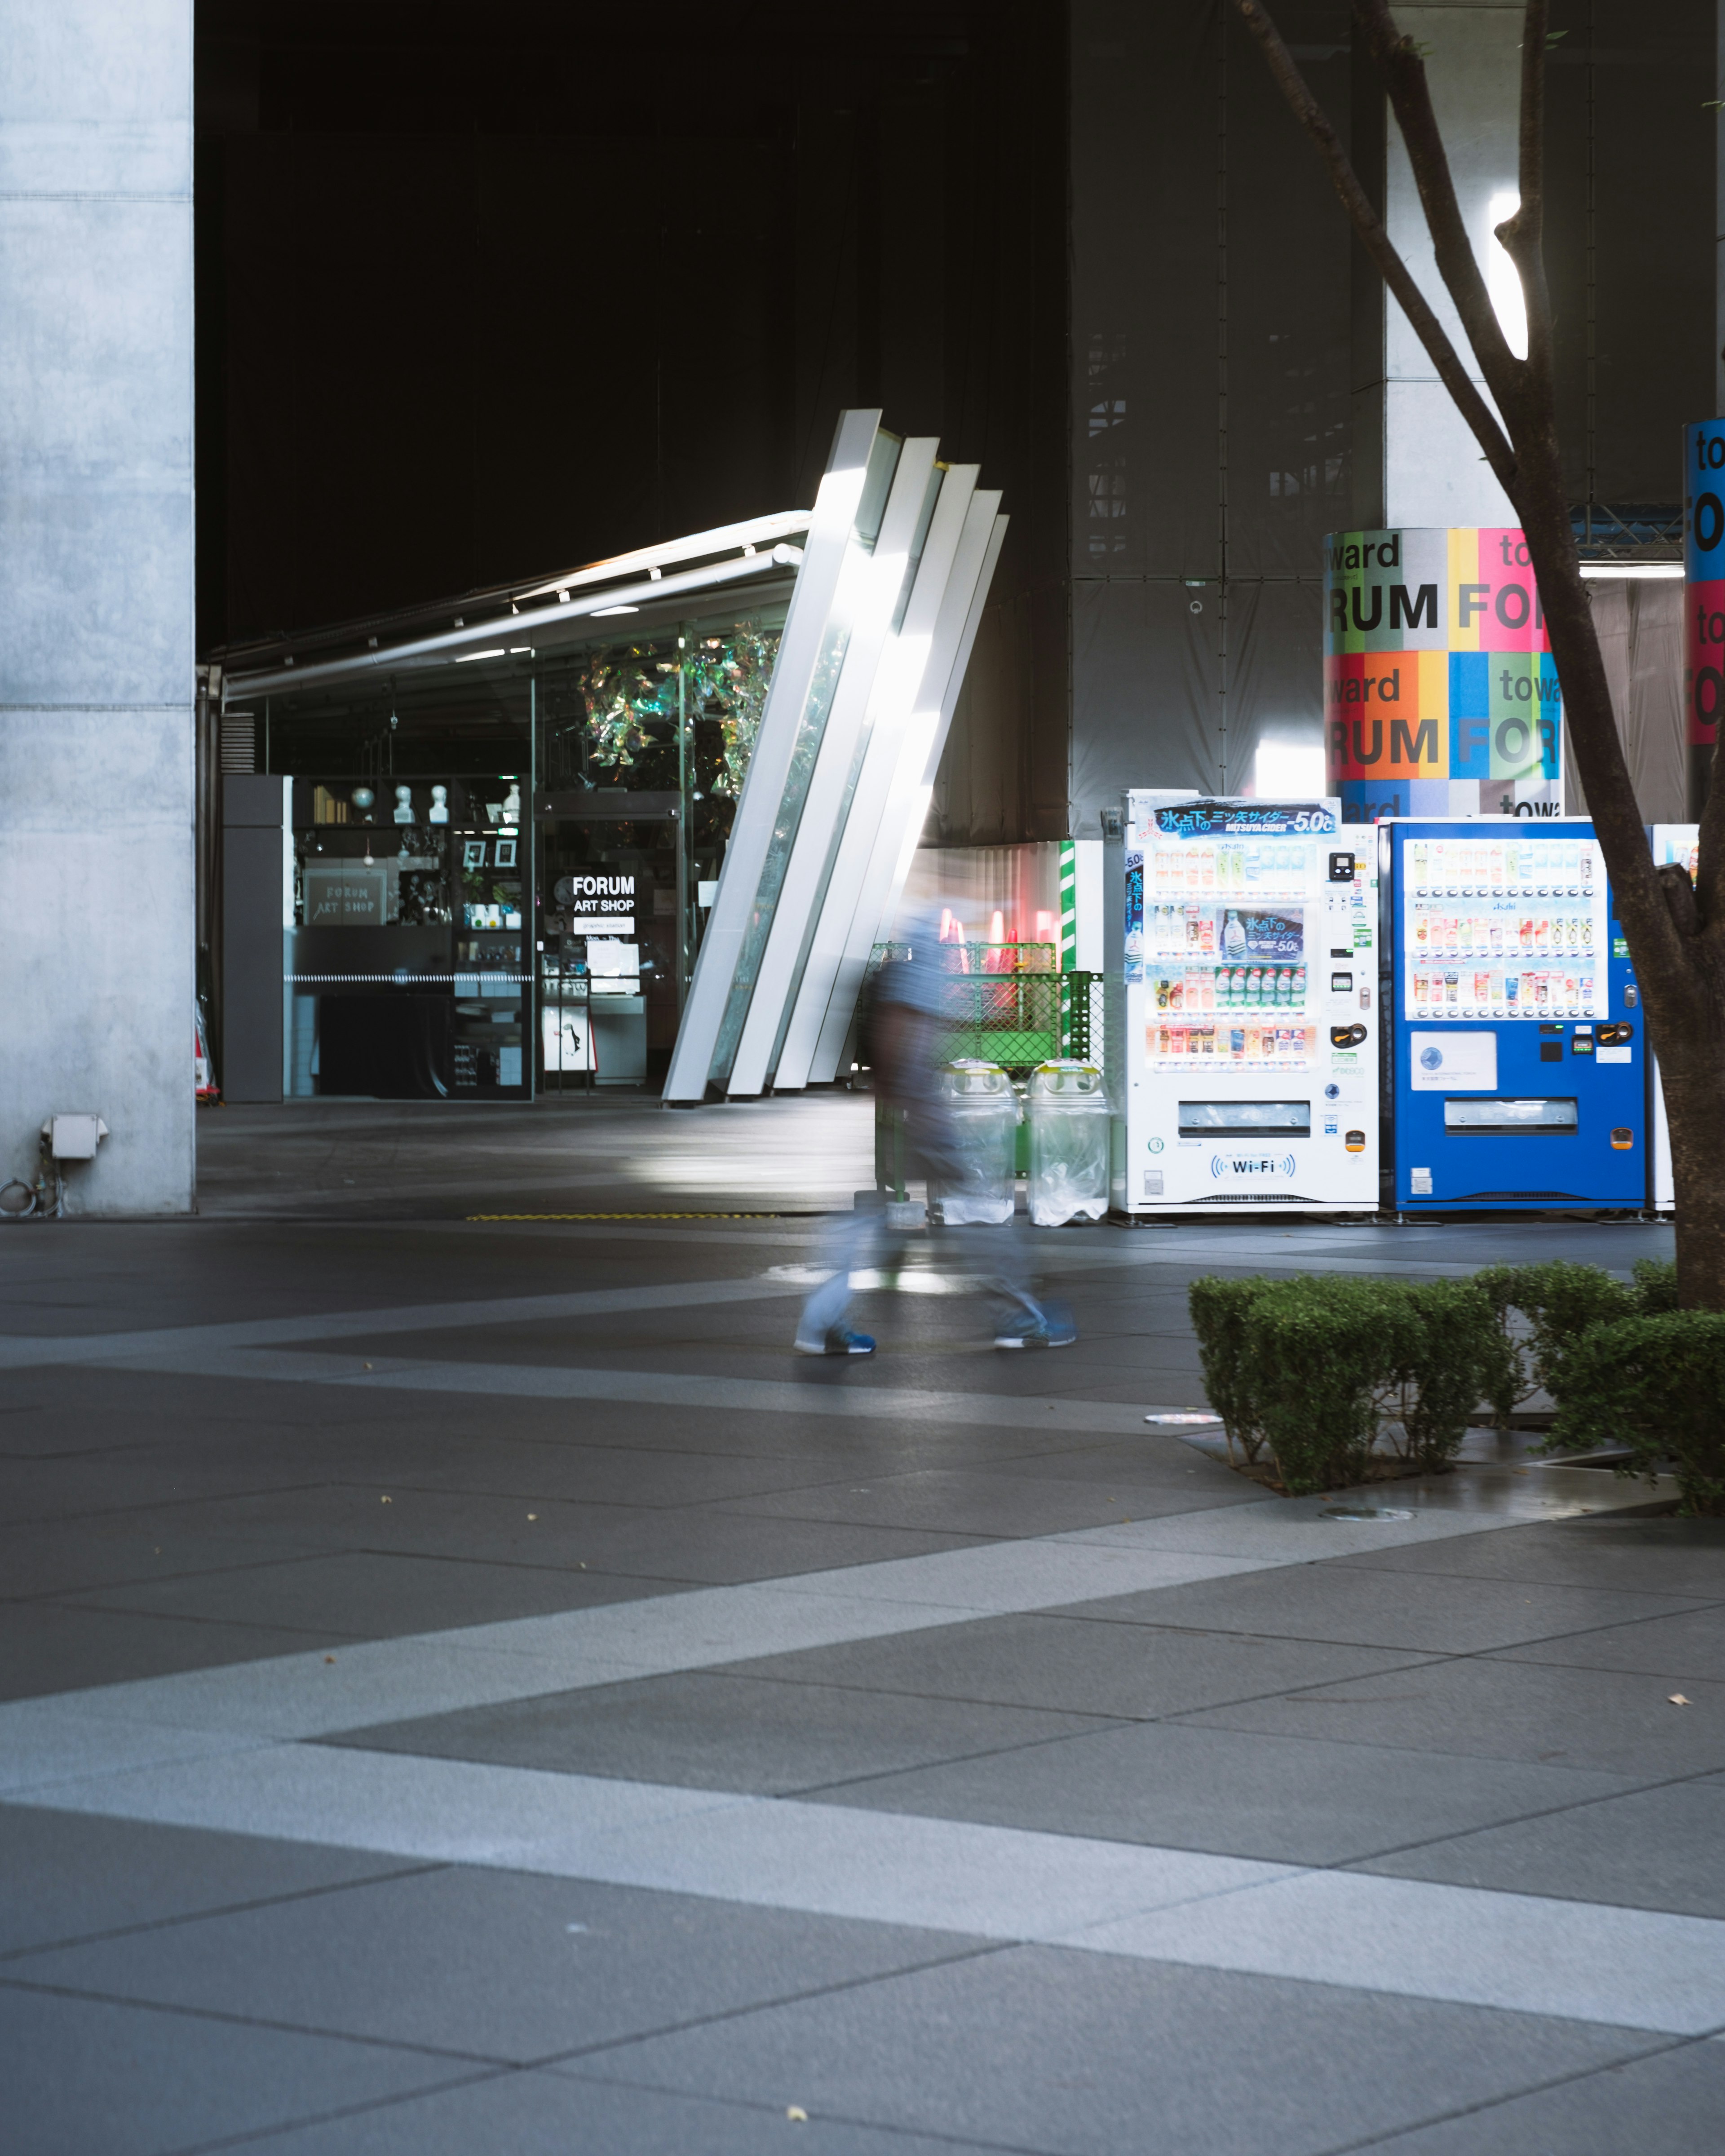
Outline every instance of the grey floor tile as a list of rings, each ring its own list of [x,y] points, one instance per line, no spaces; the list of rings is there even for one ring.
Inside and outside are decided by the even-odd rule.
[[[1368,1861],[1359,1868],[1410,1878],[1725,1918],[1725,1777],[1712,1776],[1622,1794]]]
[[[636,2044],[582,2066],[688,2092],[766,2102],[800,2083],[807,2108],[925,2133],[952,2133],[1064,2156],[1111,2156],[1151,2148],[1189,2156],[1317,2156],[1448,2110],[1635,2054],[1645,2042],[1590,2026],[1297,1984],[1045,1949],[1014,1949]]]
[[[1398,1573],[1427,1572],[1477,1579],[1520,1580],[1556,1585],[1713,1599],[1718,1597],[1725,1566],[1725,1521],[1667,1519],[1582,1519],[1507,1528],[1338,1561],[1346,1566]]]
[[[416,1481],[421,1487],[550,1498],[566,1502],[661,1507],[744,1498],[826,1479],[822,1463],[794,1446],[773,1441],[775,1433],[754,1419],[757,1451],[752,1456],[704,1450],[705,1432],[691,1431],[686,1419],[664,1412],[667,1435],[679,1435],[686,1450],[619,1443],[528,1443],[507,1438],[471,1450]]]
[[[234,1445],[232,1425],[213,1425],[204,1436],[184,1435],[155,1444],[12,1461],[7,1470],[0,1524],[9,1527],[80,1517],[93,1519],[169,1499],[226,1495],[289,1487],[304,1479],[304,1471],[288,1460],[266,1465],[244,1446]]]
[[[472,2156],[491,2148],[511,2156],[757,2156],[785,2141],[798,2156],[960,2156],[984,2144],[942,2137],[939,2140],[813,2116],[805,2124],[788,2122],[795,2093],[779,2102],[721,2102],[586,2078],[572,2072],[520,2070],[378,2107],[336,2121],[289,2131],[268,2144],[279,2156]]]
[[[82,1609],[126,1613],[130,1617],[195,1618],[208,1627],[244,1622],[303,1628],[337,1628],[347,1636],[376,1639],[535,1615],[632,1598],[641,1586],[598,1572],[419,1557],[373,1550],[285,1560],[239,1570],[100,1591],[80,1597]],[[295,1646],[312,1644],[302,1635]]]
[[[6,2059],[3,2140],[8,2156],[165,2156],[262,2133],[299,2120],[437,2086],[460,2074],[461,2066],[419,2052],[86,1999],[47,1994],[0,1982],[0,2056]]]
[[[173,1921],[202,1912],[291,1897],[416,1867],[376,1854],[7,1804],[0,1806],[0,1955],[68,1942],[86,1936]]]
[[[765,1681],[747,1676],[694,1671],[532,1698],[344,1733],[336,1742],[350,1746],[701,1788],[781,1795],[922,1764],[1032,1745],[1110,1726],[1093,1716]]]
[[[154,1583],[182,1576],[318,1553],[340,1546],[337,1537],[302,1529],[284,1520],[237,1533],[187,1526],[170,1506],[134,1508],[96,1522],[57,1522],[13,1530],[0,1537],[0,1600],[72,1596],[139,1582]],[[270,1501],[247,1498],[267,1516]]]
[[[1191,1508],[1190,1491],[1170,1480],[1151,1483],[1122,1468],[1111,1490],[1087,1479],[1065,1484],[1053,1476],[1021,1476],[1003,1469],[998,1472],[933,1471],[875,1476],[860,1484],[850,1481],[740,1501],[729,1508],[775,1520],[825,1520],[937,1529],[953,1533],[983,1536],[1040,1536]]]
[[[955,1936],[517,1873],[449,1868],[18,1959],[7,1970],[16,1979],[506,2062],[531,2062],[968,1953],[975,1943]]]
[[[1507,1659],[1641,1673],[1674,1679],[1719,1679],[1725,1676],[1725,1602],[1709,1607],[1533,1643],[1507,1650]],[[1722,1566],[1722,1584],[1725,1584],[1725,1566]]]
[[[1428,1752],[1558,1763],[1649,1781],[1725,1768],[1725,1684],[1687,1681],[1683,1690],[1696,1703],[1687,1709],[1670,1704],[1671,1683],[1664,1678],[1490,1658],[1431,1663],[1384,1677],[1351,1680],[1277,1700],[1204,1711],[1192,1721],[1210,1726],[1410,1748]]]
[[[1340,1863],[1625,1789],[1622,1778],[1349,1743],[1255,1736],[1181,1722],[1119,1729],[984,1759],[920,1769],[834,1789],[825,1799],[837,1804],[1312,1865]]]
[[[196,1569],[213,1569],[223,1545],[234,1563],[274,1555],[264,1539],[285,1532],[305,1548],[536,1568],[713,1582],[911,1555],[954,1546],[960,1538],[877,1527],[812,1522],[763,1524],[732,1511],[702,1506],[565,1501],[531,1486],[521,1496],[421,1486],[412,1480],[410,1476],[362,1484],[357,1475],[275,1497],[252,1496],[183,1508],[161,1508],[151,1522],[158,1539],[173,1531],[210,1536],[209,1553]],[[485,1455],[473,1449],[475,1468]]]
[[[1251,1632],[1260,1635],[1342,1641],[1443,1654],[1466,1654],[1692,1607],[1676,1597],[1450,1577],[1432,1573],[1371,1571],[1338,1562],[1285,1567],[1273,1571],[1158,1590],[1096,1605],[1086,1614],[1152,1624]]]
[[[1372,2144],[1374,2156],[1717,2156],[1725,2138],[1725,2042],[1715,2037],[1632,2060]]]
[[[1027,1614],[943,1627],[731,1665],[733,1672],[804,1685],[834,1685],[930,1697],[984,1702],[1127,1718],[1148,1718],[1407,1665],[1408,1653],[1224,1633],[1204,1633],[1096,1622],[1078,1616]]]
[[[0,1604],[0,1698],[26,1697],[338,1645],[349,1636],[314,1611],[293,1613],[305,1620],[302,1626],[172,1614],[140,1614],[49,1602]]]
[[[729,1508],[709,1506],[649,1514],[614,1527],[600,1529],[592,1538],[593,1562],[616,1575],[727,1584],[918,1556],[968,1546],[983,1537],[957,1528],[942,1532],[872,1522],[761,1517]]]

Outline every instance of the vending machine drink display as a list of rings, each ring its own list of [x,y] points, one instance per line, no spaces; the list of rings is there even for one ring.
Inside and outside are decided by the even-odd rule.
[[[1636,1208],[1646,1203],[1645,1033],[1626,947],[1612,917],[1602,858],[1589,823],[1508,819],[1379,824],[1394,1007],[1393,1152],[1394,1204],[1399,1209]]]
[[[1110,932],[1110,1052],[1118,1139],[1111,1190],[1114,1209],[1128,1215],[1272,1204],[1294,1210],[1373,1209],[1378,1201],[1374,855],[1342,832],[1337,802],[1278,803],[1133,790],[1122,805]]]
[[[1651,1192],[1649,1202],[1655,1210],[1669,1214],[1675,1210],[1675,1192],[1669,1127],[1656,1057],[1651,1061],[1651,1091],[1653,1122],[1651,1150]],[[1697,873],[1699,831],[1697,824],[1657,824],[1651,827],[1651,839],[1656,865],[1678,864],[1686,868],[1692,882]]]

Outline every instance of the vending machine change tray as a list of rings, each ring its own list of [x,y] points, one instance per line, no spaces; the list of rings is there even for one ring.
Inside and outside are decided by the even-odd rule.
[[[1178,1104],[1178,1129],[1180,1137],[1201,1138],[1205,1137],[1303,1138],[1311,1136],[1311,1106],[1309,1101],[1181,1101]]]
[[[1579,1130],[1578,1101],[1574,1096],[1549,1098],[1446,1098],[1444,1103],[1444,1122],[1446,1133],[1515,1135],[1575,1135]]]

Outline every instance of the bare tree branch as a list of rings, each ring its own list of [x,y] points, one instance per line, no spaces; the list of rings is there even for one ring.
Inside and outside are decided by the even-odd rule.
[[[1243,18],[1265,54],[1271,72],[1295,116],[1312,140],[1330,174],[1332,186],[1361,239],[1434,363],[1441,381],[1481,445],[1500,484],[1512,495],[1516,480],[1516,459],[1508,439],[1483,398],[1384,227],[1328,119],[1317,102],[1260,0],[1236,0]]]

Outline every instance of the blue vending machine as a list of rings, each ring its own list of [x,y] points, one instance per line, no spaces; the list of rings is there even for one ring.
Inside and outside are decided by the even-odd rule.
[[[1647,1050],[1638,992],[1590,823],[1577,819],[1538,823],[1506,818],[1444,821],[1389,821],[1379,825],[1384,990],[1393,1020],[1382,1034],[1393,1067],[1384,1073],[1383,1104],[1392,1122],[1383,1152],[1394,1182],[1387,1201],[1395,1210],[1641,1209],[1647,1204]]]

